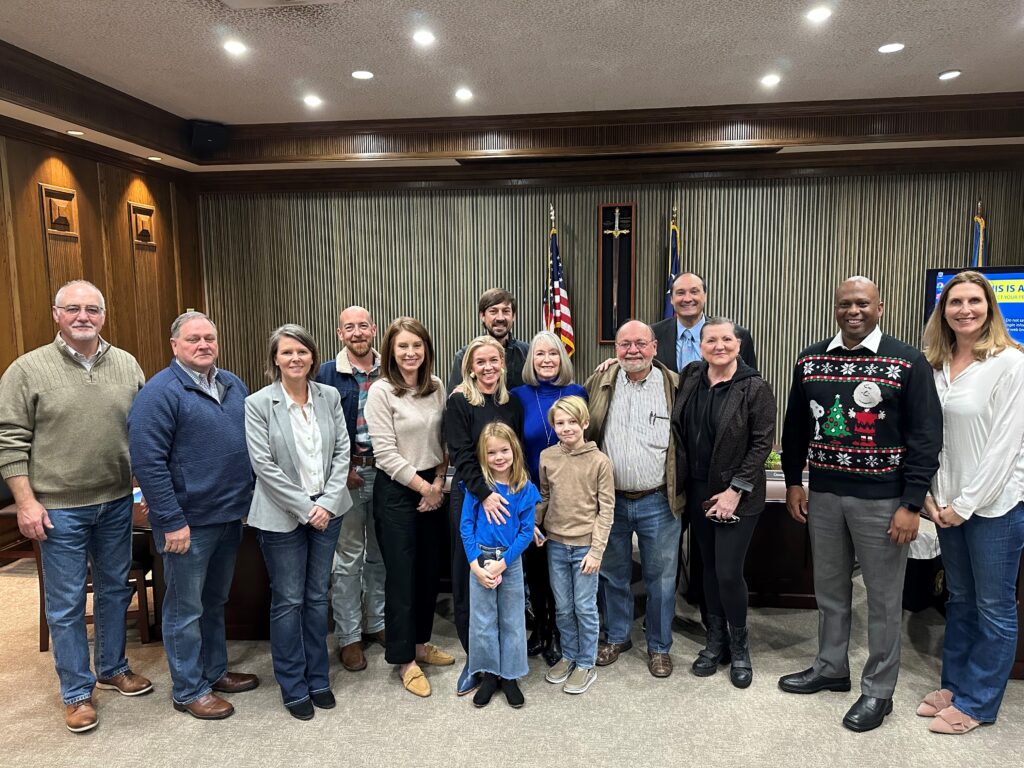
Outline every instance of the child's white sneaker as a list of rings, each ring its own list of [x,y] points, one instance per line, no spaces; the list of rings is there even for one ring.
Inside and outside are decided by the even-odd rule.
[[[574,667],[563,687],[563,691],[569,694],[582,694],[591,686],[596,679],[597,675],[596,669],[592,668],[588,669],[584,669],[579,667]]]
[[[564,683],[570,676],[575,667],[575,663],[563,658],[549,669],[544,678],[550,683],[555,684]]]

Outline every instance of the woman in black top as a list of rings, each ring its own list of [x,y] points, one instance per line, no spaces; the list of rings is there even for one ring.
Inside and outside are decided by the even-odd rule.
[[[708,319],[701,330],[701,359],[682,370],[671,422],[676,435],[679,487],[684,487],[691,528],[703,559],[704,592],[707,603],[707,644],[691,667],[699,677],[716,673],[718,665],[731,659],[730,679],[735,686],[745,689],[753,680],[748,648],[746,620],[748,594],[743,572],[746,553],[765,501],[766,483],[764,463],[772,447],[776,403],[767,383],[738,357],[740,344],[733,321],[723,318]]]
[[[450,460],[456,471],[451,486],[449,515],[451,536],[452,589],[454,621],[462,647],[468,652],[469,630],[469,583],[470,573],[460,533],[461,514],[465,492],[472,493],[482,503],[485,513],[492,522],[502,522],[507,516],[506,501],[489,487],[482,474],[476,454],[476,447],[481,432],[486,424],[497,421],[507,424],[521,437],[523,429],[523,413],[520,401],[510,396],[507,389],[504,350],[500,342],[489,336],[479,336],[470,342],[463,358],[462,371],[463,381],[449,397],[445,418],[445,430]],[[464,695],[477,688],[480,682],[477,675],[470,675],[467,665],[460,676],[457,685],[457,695]]]

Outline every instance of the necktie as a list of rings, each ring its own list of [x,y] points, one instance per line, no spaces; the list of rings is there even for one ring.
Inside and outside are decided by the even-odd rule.
[[[700,359],[700,355],[693,336],[691,332],[687,328],[679,337],[677,344],[677,369],[679,373],[684,369],[686,365]]]

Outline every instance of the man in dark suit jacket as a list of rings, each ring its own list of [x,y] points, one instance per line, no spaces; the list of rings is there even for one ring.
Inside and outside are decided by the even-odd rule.
[[[651,325],[658,343],[656,359],[678,374],[689,362],[700,359],[700,331],[705,321],[706,283],[702,277],[693,272],[684,272],[676,277],[671,287],[671,302],[675,312],[674,316]],[[750,331],[736,324],[737,335],[740,341],[740,357],[752,368],[757,369],[756,352]]]

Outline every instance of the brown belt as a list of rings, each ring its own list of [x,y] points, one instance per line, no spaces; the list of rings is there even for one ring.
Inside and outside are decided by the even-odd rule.
[[[627,491],[616,489],[616,494],[630,500],[637,500],[661,492],[665,491],[665,486],[661,486],[650,489],[637,491]]]
[[[361,456],[352,456],[350,459],[350,463],[355,466],[368,467],[375,467],[375,459],[372,455],[367,457]]]

